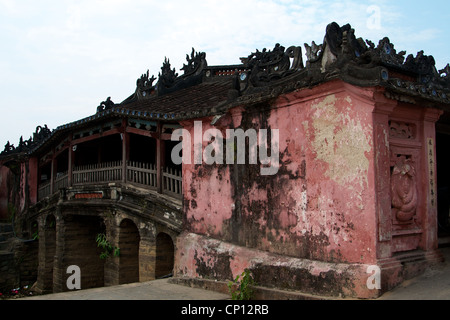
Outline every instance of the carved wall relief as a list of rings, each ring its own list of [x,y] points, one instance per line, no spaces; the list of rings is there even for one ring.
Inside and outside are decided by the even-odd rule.
[[[416,171],[414,163],[410,157],[403,155],[398,157],[391,174],[391,188],[392,210],[393,216],[398,222],[403,223],[412,222],[414,216],[416,215],[417,201]]]
[[[390,134],[390,138],[407,139],[415,139],[416,133],[416,127],[414,124],[398,121],[389,121]]]

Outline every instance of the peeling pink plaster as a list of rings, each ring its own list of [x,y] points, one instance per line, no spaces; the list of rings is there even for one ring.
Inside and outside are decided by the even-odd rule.
[[[185,242],[185,236],[181,235],[180,250],[187,252],[191,250],[202,260],[201,268],[209,268],[222,277],[234,277],[248,267],[267,266],[309,271],[311,277],[320,277],[328,272],[338,281],[350,281],[346,284],[353,289],[353,296],[368,297],[377,293],[368,291],[365,282],[367,278],[366,267],[380,262],[378,253],[390,258],[392,250],[389,236],[390,220],[381,215],[391,206],[383,197],[389,182],[383,183],[379,178],[389,180],[389,166],[377,179],[376,172],[380,174],[384,162],[389,162],[389,154],[382,148],[389,148],[386,114],[395,108],[395,101],[380,97],[376,88],[358,88],[339,81],[335,81],[310,89],[306,89],[284,95],[277,100],[269,111],[247,111],[242,108],[232,109],[220,129],[230,127],[279,129],[280,168],[277,175],[262,179],[250,165],[246,170],[238,170],[231,166],[183,166],[183,175],[188,181],[184,185],[184,195],[187,202],[196,201],[196,208],[185,206],[187,231],[197,234],[196,242]],[[177,264],[179,274],[193,274],[201,278],[205,271],[199,269],[199,261],[194,265],[180,257]],[[430,249],[435,245],[435,237],[426,231],[422,238],[423,246]],[[433,129],[435,117],[431,116],[425,134],[434,137]],[[386,237],[382,243],[378,241],[380,236]],[[386,235],[378,233],[382,230],[387,230]],[[220,241],[223,245],[217,246],[214,241]],[[208,255],[214,256],[215,260],[208,259]],[[204,129],[211,127],[207,121]],[[307,262],[308,269],[302,264]],[[344,266],[351,267],[348,271]]]

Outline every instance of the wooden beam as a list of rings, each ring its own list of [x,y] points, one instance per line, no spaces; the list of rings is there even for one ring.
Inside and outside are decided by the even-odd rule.
[[[104,137],[115,134],[122,133],[121,128],[114,128],[112,129],[107,131],[94,134],[93,134],[89,136],[76,139],[72,141],[72,144],[78,144],[90,141]]]
[[[126,130],[126,132],[135,134],[143,136],[150,137],[156,139],[159,137],[158,132],[151,132],[146,130],[134,128],[132,127],[127,127]]]

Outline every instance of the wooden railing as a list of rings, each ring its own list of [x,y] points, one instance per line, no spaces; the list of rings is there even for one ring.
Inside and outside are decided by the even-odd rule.
[[[60,174],[59,174],[55,180],[54,185],[54,192],[58,191],[59,189],[68,187],[68,172],[64,172]]]
[[[39,186],[38,191],[38,199],[40,200],[50,195],[51,195],[51,185],[50,181],[46,181]]]
[[[144,185],[151,188],[157,188],[157,170],[155,164],[147,163],[142,163],[133,161],[129,161],[127,165],[127,181],[133,183]]]
[[[143,186],[150,189],[158,190],[158,172],[155,164],[137,162],[135,161],[127,161],[125,168],[121,161],[114,161],[105,163],[86,165],[74,167],[72,173],[72,185],[94,184],[99,183],[114,182],[123,181]],[[181,170],[177,170],[172,168],[164,168],[161,173],[162,184],[161,189],[162,193],[178,198],[182,197],[182,181]],[[53,193],[58,192],[60,188],[65,188],[69,186],[68,172],[63,172],[54,179],[53,186]],[[49,181],[38,187],[38,201],[52,194],[52,185]],[[124,180],[123,172],[124,168],[126,172]]]
[[[173,168],[165,168],[163,171],[163,192],[173,196],[176,197],[181,197],[182,193],[182,179],[181,170],[177,170]]]
[[[99,183],[104,182],[113,182],[122,180],[122,161],[116,161],[104,163],[87,165],[75,167],[73,170],[73,179],[72,181],[74,185],[79,184]]]

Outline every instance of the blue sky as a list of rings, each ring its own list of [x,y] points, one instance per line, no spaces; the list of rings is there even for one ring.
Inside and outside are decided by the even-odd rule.
[[[437,68],[442,69],[450,60],[450,6],[448,1],[367,1],[345,0],[336,1],[288,0],[229,0],[225,1],[197,0],[186,1],[120,0],[0,0],[0,152],[8,140],[17,146],[20,136],[27,140],[39,125],[47,124],[50,129],[94,114],[99,103],[109,96],[118,104],[134,92],[137,78],[148,70],[157,77],[165,57],[169,58],[172,66],[179,71],[192,47],[205,53],[209,65],[238,64],[240,57],[247,56],[256,49],[272,48],[277,42],[285,46],[322,43],[327,23],[335,21],[341,25],[350,23],[358,36],[376,43],[387,35],[398,51],[404,50],[414,55],[421,50],[435,58]],[[374,13],[379,11],[379,20],[375,19]]]

